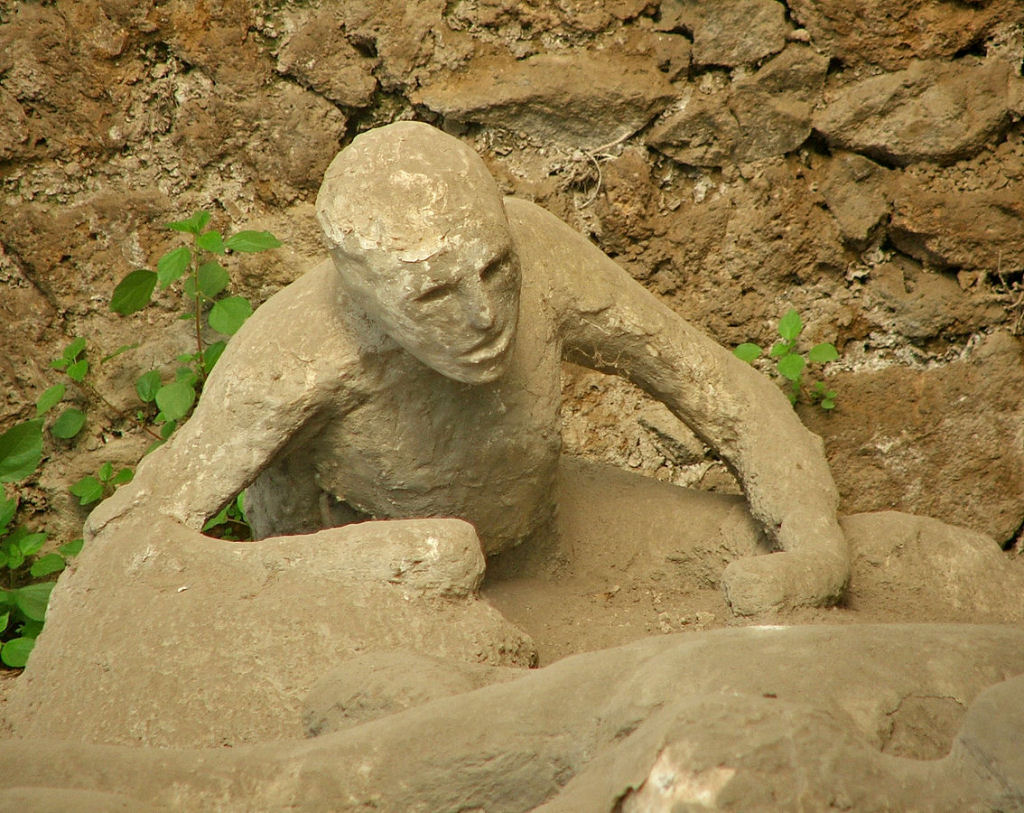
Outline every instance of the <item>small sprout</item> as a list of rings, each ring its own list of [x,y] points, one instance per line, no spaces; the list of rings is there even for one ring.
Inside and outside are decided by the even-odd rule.
[[[776,360],[777,373],[789,382],[787,395],[791,403],[796,405],[803,391],[803,379],[808,364],[824,364],[837,360],[840,356],[832,343],[819,343],[804,354],[797,350],[798,339],[804,328],[801,317],[795,309],[791,309],[779,320],[778,333],[782,340],[775,343],[767,355]],[[809,395],[812,401],[828,412],[836,407],[836,391],[827,388],[823,382],[817,380],[811,388]],[[733,352],[736,357],[750,364],[765,353],[758,344],[744,343],[735,348]]]

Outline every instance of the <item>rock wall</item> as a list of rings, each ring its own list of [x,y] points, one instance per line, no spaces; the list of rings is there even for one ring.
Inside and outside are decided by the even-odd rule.
[[[432,121],[474,144],[509,193],[535,200],[587,234],[667,304],[726,344],[771,343],[778,318],[792,306],[803,314],[808,342],[833,341],[843,354],[828,377],[840,400],[833,414],[801,406],[804,420],[824,437],[848,512],[897,507],[973,527],[1012,545],[1024,523],[1024,344],[1024,9],[1017,0],[788,0],[551,0],[315,0],[307,2],[60,0],[53,2],[0,2],[0,195],[0,430],[31,416],[36,397],[57,378],[48,363],[73,336],[85,336],[94,363],[126,343],[140,348],[95,366],[94,387],[70,394],[88,406],[87,430],[72,443],[49,438],[46,462],[27,490],[26,509],[58,536],[75,537],[82,515],[66,486],[104,461],[132,465],[149,443],[130,420],[135,376],[189,347],[172,292],[156,308],[122,319],[106,308],[116,281],[178,243],[160,224],[203,207],[214,213],[214,227],[270,229],[286,247],[245,261],[234,274],[242,292],[259,301],[300,274],[322,251],[311,207],[323,171],[337,150],[365,128],[404,117]],[[670,415],[623,383],[568,367],[565,381],[567,449],[673,481],[726,490],[734,487],[720,465]]]

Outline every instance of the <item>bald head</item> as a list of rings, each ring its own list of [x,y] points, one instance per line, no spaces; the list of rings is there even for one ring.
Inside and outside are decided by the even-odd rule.
[[[499,190],[480,157],[469,146],[431,126],[416,122],[399,122],[361,134],[335,157],[325,174],[316,202],[317,217],[331,250],[352,258],[369,259],[378,252],[405,262],[420,262],[444,253],[465,251],[491,227],[507,225]]]
[[[503,373],[511,355],[518,316],[520,269],[500,192],[478,154],[461,142],[424,123],[401,122],[361,134],[334,159],[327,171],[317,199],[317,214],[347,297],[411,355],[443,375],[465,383],[490,383]]]

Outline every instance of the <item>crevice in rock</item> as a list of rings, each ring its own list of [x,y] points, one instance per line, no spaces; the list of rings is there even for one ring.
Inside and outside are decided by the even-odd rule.
[[[1013,534],[1012,533],[1008,539],[1003,542],[1001,546],[1004,551],[1008,552],[1016,548],[1019,555],[1024,552],[1024,519]]]

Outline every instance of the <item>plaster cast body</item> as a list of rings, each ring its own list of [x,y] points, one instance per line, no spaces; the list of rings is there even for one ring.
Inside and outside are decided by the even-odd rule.
[[[742,483],[752,513],[782,552],[731,563],[722,578],[728,598],[739,614],[835,601],[846,586],[850,557],[835,515],[838,499],[819,439],[804,428],[777,387],[680,318],[578,233],[532,203],[502,198],[479,158],[464,144],[426,125],[404,122],[362,135],[331,163],[318,199],[318,215],[333,256],[269,300],[228,345],[190,422],[141,466],[136,479],[95,511],[86,528],[90,535],[127,513],[157,511],[196,530],[238,491],[249,486],[249,513],[260,536],[305,533],[367,518],[460,517],[474,524],[486,553],[498,552],[545,528],[553,512],[553,485],[559,457],[559,373],[563,358],[627,377],[659,399],[725,459]]]

